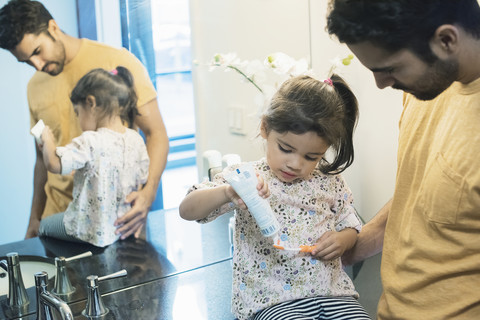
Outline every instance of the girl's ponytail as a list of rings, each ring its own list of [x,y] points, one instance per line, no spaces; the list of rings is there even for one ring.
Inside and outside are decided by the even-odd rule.
[[[354,158],[353,134],[358,120],[358,101],[348,85],[343,78],[336,74],[332,74],[331,78],[332,84],[342,101],[344,111],[343,126],[344,124],[345,133],[338,149],[338,159],[342,159],[343,163],[343,170],[350,166],[353,162]]]
[[[119,103],[121,110],[120,116],[123,120],[127,122],[129,127],[132,128],[134,123],[135,117],[140,114],[138,110],[137,105],[138,98],[136,92],[135,92],[133,76],[129,70],[121,66],[117,66],[115,70],[116,70],[116,76],[120,77],[128,88],[128,95],[119,95]]]

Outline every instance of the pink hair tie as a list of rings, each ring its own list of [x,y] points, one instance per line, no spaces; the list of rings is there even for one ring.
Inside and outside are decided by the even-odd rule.
[[[328,78],[324,80],[324,83],[326,83],[331,86],[333,86],[333,82],[332,81],[330,78]]]
[[[118,71],[116,68],[112,70],[109,72],[113,75],[118,75]]]

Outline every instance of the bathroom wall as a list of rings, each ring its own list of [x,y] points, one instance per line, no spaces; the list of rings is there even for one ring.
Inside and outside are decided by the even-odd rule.
[[[21,240],[24,238],[30,212],[31,201],[33,193],[33,168],[35,160],[34,143],[33,137],[29,134],[30,124],[26,93],[26,88],[28,81],[34,72],[33,68],[25,64],[20,64],[8,51],[1,49],[0,54],[0,107],[2,120],[2,133],[0,137],[0,148],[2,155],[0,159],[0,201],[1,205],[0,244]],[[77,25],[76,0],[43,0],[42,2],[49,10],[64,32],[74,36],[78,36]],[[4,6],[8,1],[0,0],[0,7]]]
[[[201,63],[208,62],[215,53],[236,52],[241,59],[263,59],[270,53],[281,51],[297,59],[306,57],[318,76],[326,75],[331,65],[331,60],[337,56],[345,56],[349,53],[348,48],[330,37],[325,31],[327,1],[303,0],[245,0],[241,1],[191,0],[192,46],[194,59]],[[355,59],[351,66],[342,69],[341,73],[347,80],[358,97],[360,105],[360,119],[355,136],[355,163],[344,173],[354,194],[358,211],[367,222],[389,199],[393,191],[396,167],[397,125],[401,110],[401,93],[391,89],[379,90],[375,85],[373,76]],[[258,106],[255,101],[259,94],[252,85],[240,81],[240,76],[234,72],[226,73],[220,70],[209,71],[208,67],[199,65],[193,69],[197,126],[197,149],[200,180],[204,172],[202,154],[204,150],[217,149],[223,154],[236,152],[245,160],[255,160],[264,155],[261,140],[255,136],[258,132]],[[243,113],[243,134],[233,133],[229,127],[230,108],[239,108]]]

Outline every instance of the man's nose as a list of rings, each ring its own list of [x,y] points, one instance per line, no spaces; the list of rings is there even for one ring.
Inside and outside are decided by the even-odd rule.
[[[42,71],[42,70],[45,65],[45,63],[42,58],[41,60],[39,57],[31,57],[29,61],[32,66],[38,71]]]
[[[378,73],[374,72],[373,74],[376,82],[377,87],[380,89],[384,89],[384,88],[393,86],[395,83],[395,79],[391,76],[387,74],[379,72]]]

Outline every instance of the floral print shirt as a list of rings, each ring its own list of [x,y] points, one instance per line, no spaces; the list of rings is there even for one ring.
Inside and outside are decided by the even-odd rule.
[[[340,258],[329,261],[316,260],[308,253],[295,253],[274,248],[272,238],[264,237],[251,214],[229,203],[210,213],[205,219],[199,220],[200,223],[210,222],[222,214],[236,209],[235,220],[233,268],[232,312],[240,319],[248,319],[258,311],[285,301],[317,296],[358,296],[351,279],[343,270]],[[271,194],[268,199],[281,227],[278,236],[290,247],[296,248],[302,245],[314,245],[324,232],[332,230],[340,231],[347,227],[361,231],[361,223],[354,208],[352,194],[341,175],[326,175],[316,168],[308,179],[287,183],[280,181],[272,172],[264,158],[252,164],[268,184]],[[224,169],[222,173],[217,174],[212,182],[207,181],[190,188],[189,192],[197,189],[214,187],[226,183],[223,176],[239,167],[235,165]]]
[[[148,175],[149,159],[143,138],[134,130],[127,128],[125,133],[116,132],[106,128],[100,128],[96,131],[85,131],[78,137],[73,139],[71,143],[63,147],[57,147],[56,152],[61,160],[62,170],[61,175],[69,174],[75,170],[74,176],[73,199],[66,210],[64,216],[64,223],[67,234],[100,247],[110,245],[120,237],[114,233],[116,229],[114,223],[117,218],[122,216],[131,208],[130,204],[125,203],[126,196],[146,182]]]

